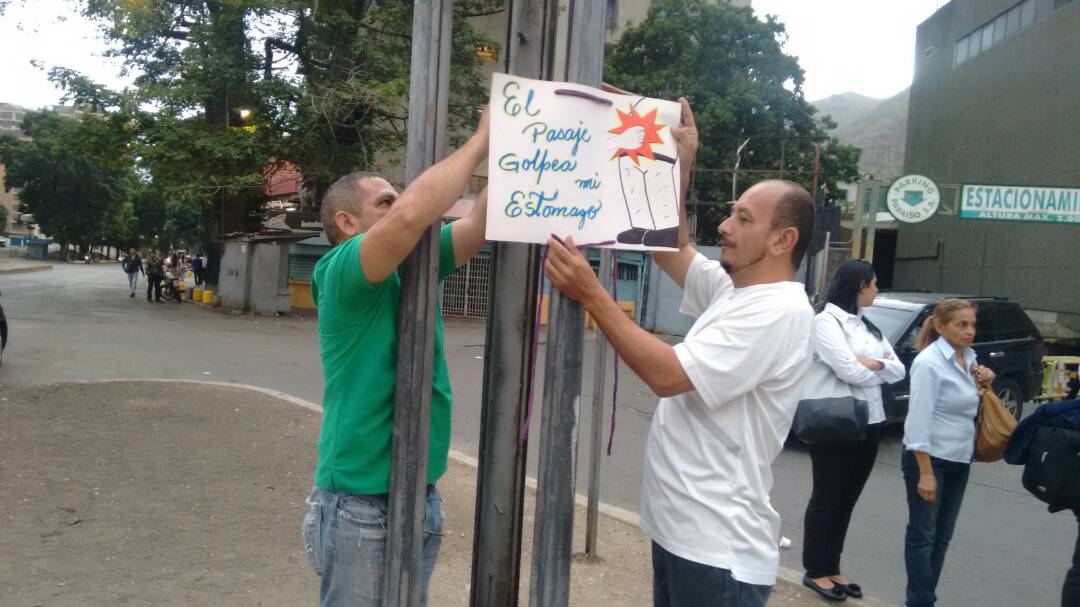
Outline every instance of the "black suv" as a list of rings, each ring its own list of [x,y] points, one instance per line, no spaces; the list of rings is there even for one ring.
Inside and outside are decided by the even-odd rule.
[[[924,292],[882,291],[870,308],[865,309],[864,314],[879,327],[894,346],[898,357],[909,371],[916,354],[914,344],[917,333],[937,302],[946,297],[962,298],[977,304],[976,335],[973,345],[980,363],[992,369],[996,375],[994,389],[1009,410],[1020,420],[1025,402],[1041,394],[1042,359],[1046,351],[1041,335],[1022,308],[1015,302],[995,297],[975,297]],[[883,386],[883,398],[887,421],[900,422],[905,418],[908,410],[909,382],[907,378],[896,384]]]

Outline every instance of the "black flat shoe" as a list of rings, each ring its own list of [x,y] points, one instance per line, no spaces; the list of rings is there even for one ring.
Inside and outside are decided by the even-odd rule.
[[[860,586],[854,583],[840,584],[834,582],[835,586],[840,589],[849,597],[857,599],[862,599],[864,596],[863,592]]]
[[[804,575],[803,584],[806,587],[814,591],[827,600],[839,602],[847,600],[847,595],[845,591],[840,588],[839,584],[830,589],[823,588],[806,575]]]

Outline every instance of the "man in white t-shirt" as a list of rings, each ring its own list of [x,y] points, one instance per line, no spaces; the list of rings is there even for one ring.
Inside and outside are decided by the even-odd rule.
[[[698,318],[683,342],[673,347],[640,328],[620,311],[568,237],[565,246],[551,238],[546,275],[557,289],[583,303],[620,356],[662,398],[655,412],[647,441],[640,515],[642,528],[652,537],[654,606],[765,607],[778,569],[779,516],[770,504],[771,464],[781,450],[795,412],[801,381],[807,367],[813,311],[795,274],[812,236],[815,206],[804,188],[787,181],[766,181],[753,186],[743,194],[719,229],[723,249],[721,262],[709,261],[689,245],[685,212],[682,208],[677,252],[653,252],[657,264],[685,291],[680,311]],[[684,193],[699,141],[689,105],[683,99],[683,125],[672,130],[679,145]]]

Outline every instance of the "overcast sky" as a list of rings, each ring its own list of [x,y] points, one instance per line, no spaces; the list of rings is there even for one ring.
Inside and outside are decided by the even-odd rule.
[[[786,25],[790,37],[786,51],[798,57],[806,73],[805,91],[808,99],[815,100],[850,90],[872,97],[886,98],[906,88],[911,82],[916,26],[947,0],[752,0],[758,14],[774,14]],[[61,93],[47,81],[45,72],[49,67],[60,66],[76,69],[113,88],[122,88],[128,79],[120,77],[120,63],[102,57],[105,46],[96,26],[73,14],[70,0],[29,0],[12,3],[0,21],[0,100],[31,108],[60,103]],[[31,61],[39,61],[45,69],[34,68]]]

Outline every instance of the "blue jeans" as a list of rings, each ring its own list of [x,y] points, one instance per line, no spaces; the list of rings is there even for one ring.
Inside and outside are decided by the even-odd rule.
[[[129,284],[129,293],[134,294],[137,288],[137,283],[139,274],[140,273],[136,272],[127,273]]]
[[[931,457],[932,466],[937,485],[935,503],[926,502],[918,493],[919,468],[913,453],[906,450],[902,456],[902,470],[906,486],[909,516],[905,539],[905,561],[907,576],[906,607],[933,607],[937,601],[936,588],[942,571],[945,555],[954,531],[969,477],[970,464],[947,461]]]
[[[311,566],[321,579],[320,607],[381,607],[385,568],[384,562],[387,528],[388,496],[384,494],[374,495],[360,495],[328,491],[315,487],[307,500],[309,507],[302,525],[303,542]],[[432,486],[427,494],[421,579],[421,605],[426,605],[428,589],[443,536],[443,518],[440,493]]]
[[[652,543],[653,581],[653,607],[765,607],[773,587],[735,581],[730,570],[718,568],[684,559],[669,552],[655,542]]]

